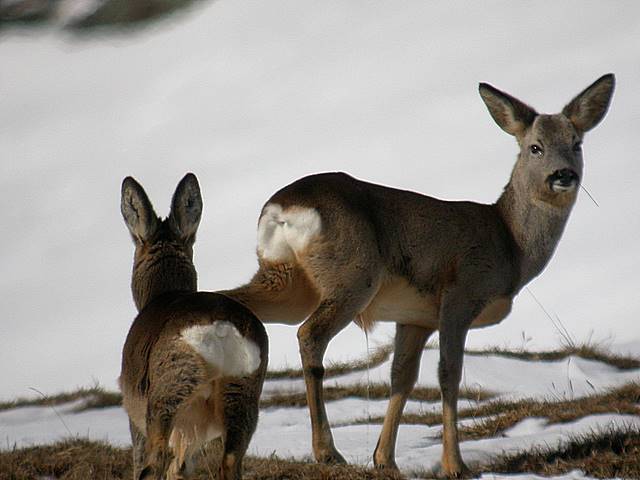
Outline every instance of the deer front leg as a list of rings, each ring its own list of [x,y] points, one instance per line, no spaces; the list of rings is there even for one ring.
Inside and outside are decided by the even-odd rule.
[[[440,349],[440,357],[438,373],[442,395],[443,421],[443,444],[442,465],[443,473],[449,477],[460,477],[467,473],[468,469],[462,459],[459,446],[457,424],[457,404],[462,371],[464,347],[467,332],[472,321],[481,309],[481,302],[471,301],[461,294],[449,293],[443,297],[440,315],[439,333]]]
[[[374,465],[378,468],[389,468],[398,469],[395,460],[395,447],[400,420],[408,397],[412,390],[418,377],[420,360],[425,343],[434,330],[410,325],[397,324],[395,337],[394,354],[391,370],[391,394],[381,433],[374,452]]]

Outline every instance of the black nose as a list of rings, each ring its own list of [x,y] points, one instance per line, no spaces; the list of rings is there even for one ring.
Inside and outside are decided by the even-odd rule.
[[[548,179],[550,183],[558,183],[563,186],[569,186],[573,184],[578,182],[579,178],[577,173],[571,169],[566,168],[555,171]]]

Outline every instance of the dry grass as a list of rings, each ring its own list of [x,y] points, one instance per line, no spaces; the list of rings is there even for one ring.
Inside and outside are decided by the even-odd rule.
[[[119,449],[104,443],[77,439],[72,439],[59,442],[50,446],[41,446],[0,452],[0,480],[30,480],[40,478],[51,478],[63,480],[111,480],[128,479],[132,477],[131,454],[130,449]],[[336,466],[320,465],[309,462],[283,460],[276,457],[264,458],[248,457],[244,463],[244,478],[249,479],[274,480],[329,480],[333,479],[356,480],[365,480],[402,479],[397,473],[354,466]],[[219,442],[213,442],[212,446],[207,449],[193,480],[212,480],[217,478],[217,467],[219,463]]]
[[[356,384],[343,387],[339,386],[324,386],[324,397],[325,401],[332,401],[351,397],[375,400],[388,399],[390,395],[390,384],[373,384],[369,386],[365,384]],[[293,393],[283,392],[262,399],[260,403],[261,408],[278,407],[302,407],[307,405],[305,393]],[[439,388],[421,387],[415,387],[409,398],[415,400],[429,402],[435,402],[441,400],[441,393]],[[494,393],[478,389],[462,389],[460,392],[460,398],[478,401],[487,400],[494,397]]]
[[[27,480],[50,477],[56,479],[73,480],[104,479],[130,479],[132,475],[130,450],[119,449],[104,443],[78,439],[71,439],[62,441],[50,446],[39,446],[0,452],[0,480]]]
[[[522,453],[500,457],[474,472],[474,476],[490,472],[505,473],[534,473],[542,475],[556,475],[579,469],[587,475],[599,478],[640,478],[640,431],[633,428],[603,431],[575,437],[558,448],[536,448]],[[22,480],[42,478],[73,480],[102,479],[106,480],[131,478],[131,449],[119,449],[104,443],[73,439],[59,442],[50,446],[41,446],[0,452],[0,480]],[[353,480],[399,480],[403,477],[397,473],[353,466],[328,466],[302,461],[290,461],[275,457],[263,458],[248,457],[245,461],[243,478],[269,480],[332,480],[336,479]],[[215,442],[206,452],[194,480],[215,480],[219,461],[219,446]],[[427,474],[418,472],[416,476],[430,478]]]
[[[591,343],[578,344],[569,340],[566,346],[555,351],[537,352],[523,350],[515,351],[496,347],[480,350],[464,350],[467,355],[495,355],[529,361],[554,361],[573,356],[602,362],[623,370],[640,368],[640,359],[614,354],[602,346]],[[117,392],[108,392],[98,385],[50,396],[44,395],[34,389],[39,396],[34,398],[21,398],[7,402],[0,402],[0,411],[25,406],[53,406],[80,399],[87,399],[87,403],[77,409],[78,411],[95,408],[102,408],[121,405],[121,395]],[[325,368],[325,379],[378,366],[388,360],[393,350],[393,345],[384,345],[374,350],[368,358],[346,362],[338,362],[330,364]],[[329,387],[325,388],[326,400],[334,400],[351,396],[363,398],[388,398],[388,385],[373,385],[368,395],[362,385],[355,385],[351,387],[341,388]],[[282,393],[265,400],[262,407],[279,406],[306,406],[305,394],[290,394]],[[299,379],[304,377],[301,369],[268,370],[266,379]],[[425,401],[438,400],[440,390],[417,388],[411,398]],[[489,392],[467,391],[464,398],[484,400],[493,395]],[[437,343],[430,342],[425,349],[438,349]],[[406,423],[412,423],[409,416]],[[381,393],[386,389],[387,393]]]
[[[525,419],[533,417],[541,417],[546,418],[550,424],[570,422],[591,415],[606,413],[640,415],[640,383],[630,383],[603,393],[571,400],[551,401],[539,401],[525,400],[513,402],[505,402],[499,401],[487,403],[476,408],[463,410],[459,413],[461,418],[487,417],[472,426],[460,428],[462,439],[473,439],[495,437]]]
[[[85,403],[77,408],[76,411],[81,411],[94,408],[103,408],[121,405],[121,395],[117,392],[110,392],[97,385],[87,388],[81,388],[72,392],[66,392],[50,396],[41,393],[36,390],[33,390],[41,396],[33,398],[21,398],[7,402],[0,402],[0,411],[14,408],[32,406],[53,406],[78,400],[85,399]]]
[[[598,361],[615,367],[621,370],[630,370],[640,368],[640,359],[626,355],[620,355],[613,352],[604,345],[588,341],[580,343],[574,340],[568,333],[564,333],[562,337],[563,347],[550,351],[531,351],[524,349],[508,349],[500,347],[492,347],[481,349],[465,349],[465,355],[482,356],[492,355],[528,361],[556,361],[565,359],[571,356],[579,357],[584,359]],[[436,350],[439,348],[437,342],[430,342],[426,345],[425,350]]]
[[[475,473],[490,472],[511,473],[528,472],[546,475],[558,474],[578,469],[594,477],[640,478],[640,431],[630,428],[623,431],[603,431],[577,437],[556,449],[543,448],[533,449],[524,453],[496,458],[490,465]],[[460,397],[483,403],[459,411],[460,418],[479,418],[475,424],[461,429],[463,439],[495,437],[526,418],[545,417],[551,423],[569,422],[589,415],[603,413],[640,414],[640,383],[631,383],[607,392],[582,398],[541,401],[524,400],[511,402],[494,400],[491,392],[479,390],[463,390]],[[53,445],[0,451],[0,480],[16,480],[46,478],[72,480],[99,479],[127,479],[131,477],[131,450],[116,448],[104,443],[71,438]],[[332,466],[318,465],[310,461],[292,461],[270,456],[266,458],[246,458],[245,463],[245,478],[272,480],[280,479],[323,480],[336,479],[357,480],[402,479],[396,473],[351,466]],[[516,352],[496,349],[466,352],[472,355],[498,355],[532,361],[553,361],[573,355],[603,362],[621,369],[640,368],[640,360],[616,355],[587,343],[581,346],[571,345],[553,352]],[[0,403],[0,410],[26,406],[53,406],[81,399],[86,399],[76,411],[121,405],[121,395],[97,386],[57,395]],[[330,401],[350,397],[377,399],[388,399],[390,390],[389,384],[358,384],[349,386],[326,386],[325,400]],[[376,366],[388,360],[392,347],[386,346],[375,351],[369,359],[329,365],[325,376],[331,377]],[[284,392],[261,400],[261,408],[306,406],[305,394]],[[196,479],[216,479],[219,445],[214,444],[206,452]],[[436,425],[443,421],[439,413],[403,415],[403,423]],[[417,387],[410,397],[415,400],[433,402],[440,401],[440,389]],[[269,379],[302,378],[302,370],[291,369],[267,373]],[[382,423],[381,417],[358,420],[350,423]]]
[[[74,392],[58,394],[54,396],[31,399],[20,399],[0,404],[0,411],[13,408],[28,406],[54,406],[81,399],[87,400],[73,410],[77,413],[85,410],[122,405],[122,397],[120,393],[106,391],[100,387],[91,388],[82,388]],[[371,399],[389,399],[390,384],[373,384],[369,386],[365,384],[356,384],[343,387],[328,386],[324,388],[324,395],[326,402],[351,397]],[[305,392],[281,392],[261,399],[260,408],[287,407],[303,407],[307,405]],[[440,397],[440,390],[436,388],[416,387],[409,398],[421,401],[438,401]],[[490,399],[495,394],[479,389],[461,390],[461,398],[479,401]]]
[[[552,401],[524,400],[513,401],[495,400],[470,408],[460,409],[458,413],[459,418],[476,418],[481,419],[472,426],[460,427],[459,431],[462,440],[486,438],[497,436],[526,418],[537,417],[545,417],[549,423],[564,423],[576,420],[589,415],[608,413],[640,415],[640,383],[630,383],[603,393],[571,400]],[[409,424],[422,424],[431,426],[442,424],[442,413],[430,412],[418,414],[404,414],[400,423]],[[357,419],[344,424],[381,424],[385,417],[377,417]]]
[[[598,361],[615,367],[621,370],[628,370],[640,368],[640,360],[632,357],[615,354],[600,346],[588,343],[575,345],[575,343],[554,351],[543,351],[539,352],[529,351],[512,351],[495,347],[489,349],[477,350],[466,350],[465,353],[469,355],[493,355],[530,361],[555,361],[564,359],[571,356],[576,356],[584,359]]]
[[[578,469],[584,472],[588,476],[599,478],[640,478],[640,430],[633,428],[628,428],[624,430],[608,430],[575,437],[558,448],[537,448],[529,451],[497,458],[489,465],[482,468],[482,472],[512,473],[517,472],[529,472],[545,475],[556,475],[566,473]]]
[[[376,349],[366,358],[344,362],[331,362],[325,369],[325,379],[357,371],[361,371],[375,367],[387,361],[393,351],[393,345],[384,345]],[[303,371],[299,368],[291,369],[271,370],[267,372],[266,379],[270,380],[275,379],[290,379],[303,378]]]

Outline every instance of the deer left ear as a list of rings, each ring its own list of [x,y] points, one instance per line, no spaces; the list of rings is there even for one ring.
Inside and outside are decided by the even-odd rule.
[[[561,111],[572,123],[577,130],[582,133],[587,132],[598,124],[604,117],[608,109],[615,85],[615,76],[612,74],[607,74],[597,80],[578,95]]]
[[[180,182],[177,187],[172,200],[171,211],[169,217],[170,224],[176,233],[185,240],[190,238],[194,238],[200,221],[203,205],[199,185],[196,176],[189,172]]]

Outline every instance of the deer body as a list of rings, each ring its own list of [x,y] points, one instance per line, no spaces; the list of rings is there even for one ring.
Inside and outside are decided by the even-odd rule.
[[[309,300],[305,313],[310,314],[317,308],[324,289],[337,288],[346,268],[359,278],[359,289],[367,299],[357,313],[361,322],[366,325],[376,321],[389,321],[437,329],[439,305],[443,287],[455,279],[450,277],[466,269],[480,269],[491,261],[491,270],[498,272],[490,285],[486,285],[488,302],[478,323],[498,321],[496,305],[502,304],[515,293],[518,282],[518,264],[508,230],[496,207],[469,202],[449,202],[414,193],[363,182],[343,173],[327,173],[306,177],[277,192],[267,203],[260,220],[258,251],[263,253],[259,259],[264,263],[292,262],[300,266],[316,293]],[[304,230],[304,224],[296,228],[295,235],[306,240],[287,249],[286,239],[275,231],[269,236],[269,225],[294,225],[302,215],[317,218],[318,229]],[[313,266],[306,268],[306,262],[322,261],[321,255],[331,256],[335,269],[333,285],[315,280]],[[277,321],[289,317],[288,302],[282,302],[280,311],[266,312],[261,318],[265,321]],[[249,304],[259,312],[263,311],[258,299],[249,293]],[[264,302],[273,307],[271,299],[265,297]],[[242,299],[241,290],[235,296]]]
[[[268,346],[264,327],[246,307],[221,294],[196,291],[196,272],[192,262],[192,247],[202,208],[199,188],[195,176],[188,174],[178,185],[169,217],[162,221],[157,217],[142,187],[129,176],[123,183],[122,212],[136,245],[132,285],[134,300],[140,312],[131,326],[123,350],[120,384],[123,395],[123,404],[130,418],[134,458],[134,479],[179,479],[189,475],[193,467],[192,457],[207,441],[223,437],[224,450],[220,474],[223,479],[239,479],[243,457],[257,423],[258,404],[267,364]]]
[[[469,329],[494,324],[505,318],[518,291],[545,268],[560,238],[575,200],[582,173],[581,141],[584,133],[594,127],[605,115],[614,86],[614,75],[605,75],[572,100],[559,115],[540,115],[527,105],[487,84],[480,84],[480,93],[497,125],[517,139],[521,150],[507,186],[495,205],[446,201],[361,181],[339,172],[304,177],[274,194],[265,204],[258,223],[258,271],[248,284],[225,293],[251,308],[263,322],[303,323],[297,331],[310,411],[314,456],[320,462],[345,462],[334,445],[323,401],[323,357],[330,339],[354,319],[365,328],[377,321],[394,321],[397,325],[391,376],[391,397],[374,456],[375,466],[395,468],[394,448],[402,410],[417,378],[421,351],[432,332],[439,331],[440,349],[439,376],[443,405],[443,474],[456,477],[466,470],[460,454],[457,435],[457,402],[465,339]]]

